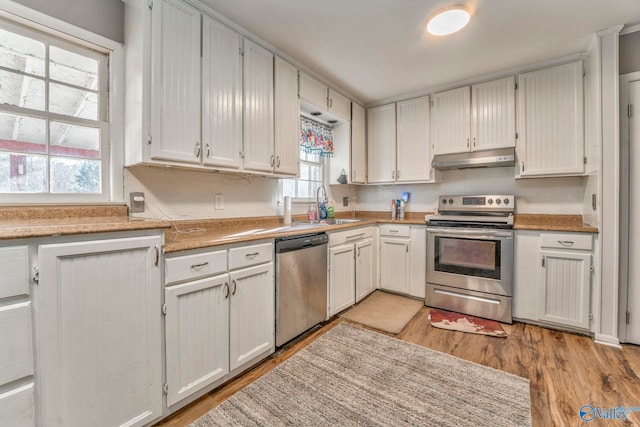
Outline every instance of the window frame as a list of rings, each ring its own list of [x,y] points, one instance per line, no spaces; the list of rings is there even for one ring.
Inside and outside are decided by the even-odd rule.
[[[16,205],[33,204],[53,204],[122,203],[124,199],[124,141],[124,84],[124,49],[122,44],[29,8],[8,0],[0,0],[0,26],[10,31],[18,33],[73,52],[80,50],[81,54],[94,53],[100,60],[102,75],[100,93],[98,121],[90,121],[92,126],[100,128],[101,193],[0,193],[0,203]],[[4,105],[0,108],[6,113],[33,116],[75,124],[83,124],[83,119],[46,112],[34,111],[14,106]],[[51,174],[49,164],[47,173]],[[47,153],[48,163],[51,157]]]
[[[302,154],[304,151],[300,147],[299,154],[299,170],[298,177],[284,178],[279,180],[279,202],[284,200],[284,180],[290,180],[298,182],[303,180],[300,177],[300,169],[304,163],[318,165],[320,166],[320,174],[321,176],[319,181],[321,185],[326,185],[326,178],[328,165],[326,157],[319,156],[319,161],[317,162],[310,161],[302,158]],[[303,197],[298,197],[297,187],[296,190],[296,197],[292,196],[291,199],[292,204],[305,204],[316,203],[316,198],[315,196],[307,198]],[[308,182],[312,180],[304,180]]]

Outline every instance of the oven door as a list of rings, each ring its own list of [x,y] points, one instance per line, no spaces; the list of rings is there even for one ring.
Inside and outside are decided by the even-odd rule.
[[[513,230],[480,229],[476,228],[465,228],[427,227],[427,265],[426,278],[428,283],[457,287],[463,289],[485,292],[499,295],[512,296],[513,256]]]

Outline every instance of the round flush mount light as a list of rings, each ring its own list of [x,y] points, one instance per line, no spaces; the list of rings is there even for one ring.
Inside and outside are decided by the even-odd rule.
[[[442,36],[452,34],[459,31],[467,25],[470,19],[470,14],[467,8],[463,6],[450,6],[436,12],[427,19],[427,30],[431,35]]]
[[[313,111],[309,113],[310,115],[315,116],[320,116],[322,113],[318,111]]]

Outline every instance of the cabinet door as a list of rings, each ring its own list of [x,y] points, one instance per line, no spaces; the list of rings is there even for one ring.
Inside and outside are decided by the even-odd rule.
[[[203,16],[202,50],[202,122],[203,164],[235,169],[239,169],[241,165],[240,153],[242,149],[242,58],[240,53],[242,40],[240,35],[212,18]]]
[[[409,239],[401,239],[381,237],[380,240],[380,288],[403,293],[409,293]]]
[[[351,102],[348,98],[341,94],[330,88],[328,90],[328,111],[338,117],[346,121],[350,121],[351,117]]]
[[[426,226],[412,225],[410,231],[411,240],[410,243],[410,265],[409,288],[409,292],[411,296],[423,299],[425,298],[426,272],[427,243],[426,232]]]
[[[355,303],[355,251],[354,244],[350,243],[329,248],[329,317],[334,315],[351,306]]]
[[[581,61],[519,75],[518,118],[518,158],[520,165],[520,176],[530,176],[582,174],[584,169],[583,68]]]
[[[351,182],[364,184],[366,181],[366,160],[367,155],[366,148],[366,122],[365,109],[358,104],[352,103],[351,138]]]
[[[373,108],[368,110],[368,183],[391,182],[395,181],[396,159],[396,110],[395,103]]]
[[[375,270],[375,245],[373,239],[367,239],[360,242],[356,243],[356,303],[376,289]]]
[[[275,289],[273,263],[268,263],[236,271],[230,273],[230,286],[231,290],[230,305],[230,370],[243,369],[260,358],[272,353],[275,347]]]
[[[483,83],[472,86],[472,149],[476,151],[501,148],[515,147],[515,77],[510,77],[499,80]]]
[[[161,237],[133,237],[108,240],[42,245],[38,251],[40,274],[39,286],[34,288],[36,330],[38,339],[37,354],[40,409],[42,418],[51,426],[131,426],[146,425],[162,414],[162,403],[161,278],[157,255]]]
[[[273,54],[267,50],[245,38],[244,46],[244,168],[250,170],[271,172],[275,164],[274,146],[273,85]]]
[[[170,406],[223,378],[229,372],[229,274],[223,275],[169,287],[165,289],[166,317],[166,359],[168,392],[166,405]]]
[[[539,304],[540,311],[538,319],[577,328],[589,329],[590,274],[591,260],[591,253],[549,250],[540,250],[542,258],[541,264]]]
[[[151,158],[199,164],[201,160],[200,119],[200,31],[201,14],[198,10],[181,0],[160,0],[155,3],[152,12],[152,66],[151,101]]]
[[[275,98],[275,169],[276,173],[296,176],[299,172],[299,151],[300,137],[298,83],[298,71],[294,66],[276,56],[275,61],[275,80],[274,84]]]
[[[513,318],[525,320],[538,320],[538,299],[540,294],[539,289],[539,276],[541,265],[539,258],[540,242],[540,231],[518,230],[515,233],[514,246],[514,266],[513,305],[512,310]]]
[[[323,110],[326,110],[328,106],[328,90],[327,86],[317,80],[302,72],[300,74],[300,98],[305,101],[310,103]]]
[[[34,396],[34,385],[32,382],[18,387],[9,391],[4,391],[0,396],[0,420],[3,426],[20,427],[32,427],[36,425],[35,419]]]
[[[469,151],[470,147],[470,89],[468,86],[432,95],[431,121],[432,131],[432,142],[434,154],[460,153]]]
[[[423,97],[397,103],[397,168],[396,175],[397,181],[428,181],[431,177],[431,150],[429,134],[430,130],[429,121],[429,96]]]

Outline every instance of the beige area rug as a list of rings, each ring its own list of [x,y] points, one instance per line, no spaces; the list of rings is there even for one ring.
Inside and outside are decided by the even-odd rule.
[[[381,291],[376,291],[369,296],[354,307],[340,315],[340,317],[369,326],[376,329],[395,334],[399,333],[409,322],[424,305],[424,301],[401,296]]]
[[[232,426],[422,426],[465,427],[487,426],[498,427],[531,426],[530,390],[528,380],[508,373],[490,368],[391,337],[341,323],[280,365],[244,388],[195,422],[189,427]]]

